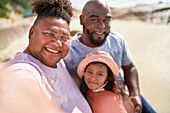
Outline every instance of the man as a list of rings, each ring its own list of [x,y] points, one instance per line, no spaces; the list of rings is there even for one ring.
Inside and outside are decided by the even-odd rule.
[[[91,113],[91,110],[87,102],[79,90],[69,74],[64,63],[62,59],[66,56],[69,50],[70,44],[70,32],[69,25],[72,14],[72,10],[71,3],[66,0],[57,0],[59,1],[54,0],[48,1],[50,0],[31,0],[31,4],[33,7],[33,12],[37,13],[38,15],[34,23],[29,32],[29,45],[24,51],[18,52],[14,59],[7,65],[7,72],[11,74],[13,77],[21,79],[24,81],[30,81],[30,86],[35,87],[39,87],[43,94],[47,97],[49,101],[54,102],[57,108],[61,109],[65,112],[70,113],[74,112]]]
[[[142,105],[140,95],[139,85],[138,78],[138,74],[136,69],[132,61],[132,58],[125,41],[122,37],[122,36],[117,33],[113,32],[115,33],[110,32],[111,22],[111,13],[110,9],[104,0],[89,0],[85,5],[82,11],[82,15],[80,17],[80,24],[83,25],[83,32],[82,34],[78,33],[71,41],[71,45],[70,50],[68,54],[64,59],[65,62],[68,70],[78,86],[79,87],[81,81],[78,77],[77,72],[77,67],[80,62],[88,53],[98,51],[104,51],[109,53],[113,58],[119,67],[123,69],[124,73],[124,82],[120,74],[119,75],[118,81],[124,85],[124,83],[128,86],[129,95],[135,106],[135,112],[140,113],[142,109]],[[151,110],[152,111],[153,111],[151,107],[149,106]]]

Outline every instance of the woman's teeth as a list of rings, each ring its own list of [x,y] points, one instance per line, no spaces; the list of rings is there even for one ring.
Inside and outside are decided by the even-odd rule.
[[[56,51],[49,48],[45,48],[49,51],[55,53],[59,53],[59,51]]]

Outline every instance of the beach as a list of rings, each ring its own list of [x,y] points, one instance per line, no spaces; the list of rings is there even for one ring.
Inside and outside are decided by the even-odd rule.
[[[124,37],[127,42],[129,48],[133,57],[134,63],[137,68],[139,75],[139,80],[141,93],[144,97],[156,111],[158,113],[170,113],[170,97],[169,99],[170,91],[170,79],[169,75],[170,63],[170,25],[166,24],[155,24],[147,22],[136,20],[125,20],[113,19],[112,22],[111,31],[115,31],[119,33]],[[0,22],[3,26],[0,30],[0,36],[1,40],[0,45],[0,67],[1,67],[12,59],[17,51],[24,48],[28,45],[28,35],[29,29],[33,22],[36,17],[31,17],[27,18],[22,18],[14,22],[10,22],[10,20],[0,20]],[[71,31],[81,31],[82,27],[79,25],[79,21],[78,16],[80,15],[75,15],[71,22],[70,27]],[[9,27],[8,25],[9,22]]]
[[[170,113],[170,97],[169,99],[170,91],[170,80],[169,76],[170,62],[170,25],[154,25],[149,23],[138,21],[120,21],[116,20],[114,21],[113,22],[113,29],[120,33],[122,35],[123,35],[126,40],[128,44],[128,46],[132,54],[134,61],[134,63],[137,68],[139,75],[140,87],[141,93],[145,98],[153,107],[158,113]]]

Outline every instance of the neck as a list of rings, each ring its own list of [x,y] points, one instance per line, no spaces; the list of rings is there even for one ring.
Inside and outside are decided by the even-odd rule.
[[[102,85],[102,86],[97,88],[92,91],[95,92],[105,91],[104,87],[107,85],[108,81],[106,81],[106,83]]]
[[[23,52],[32,56],[31,52],[29,51],[28,46]]]
[[[96,46],[90,42],[89,38],[87,38],[85,34],[81,34],[83,35],[79,35],[78,38],[80,42],[89,47],[93,47],[91,48],[98,47]]]
[[[103,91],[97,92],[93,92],[92,90],[92,93],[96,96],[97,96],[104,93],[105,92],[107,91],[105,90]]]

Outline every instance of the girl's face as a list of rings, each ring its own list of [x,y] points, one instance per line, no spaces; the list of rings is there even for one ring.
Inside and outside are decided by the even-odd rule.
[[[91,63],[86,69],[85,73],[84,74],[84,80],[86,84],[90,90],[94,90],[100,87],[104,84],[107,79],[107,66],[101,63]]]

